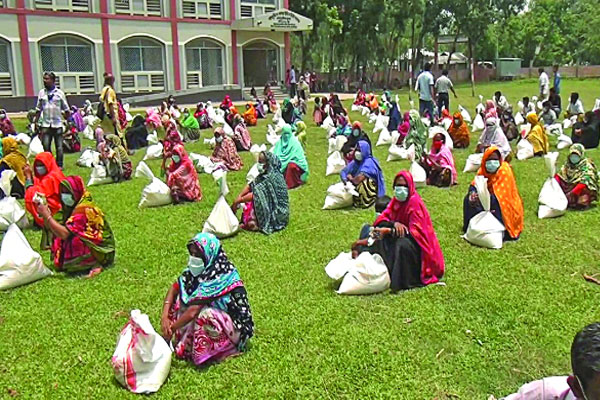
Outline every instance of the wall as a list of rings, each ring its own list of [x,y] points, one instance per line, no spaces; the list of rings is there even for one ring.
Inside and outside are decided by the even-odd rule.
[[[600,65],[596,65],[592,66],[578,66],[560,67],[559,72],[563,78],[569,77],[580,78],[585,78],[600,77]],[[538,69],[540,67],[534,67],[532,68],[521,68],[520,73],[521,78],[536,78],[539,76]],[[543,67],[550,77],[553,75],[552,65],[547,67]]]

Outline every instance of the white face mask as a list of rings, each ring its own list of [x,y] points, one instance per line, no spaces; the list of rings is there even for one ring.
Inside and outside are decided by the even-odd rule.
[[[223,141],[223,137],[221,136],[217,137],[215,139],[217,143],[221,143]]]
[[[500,168],[500,164],[501,164],[499,160],[487,160],[485,164],[486,171],[489,173],[495,173]]]
[[[363,157],[361,152],[355,152],[354,156],[355,160],[360,161],[362,161]]]
[[[198,276],[200,274],[204,271],[205,267],[203,258],[195,257],[190,255],[188,261],[188,268],[194,277]]]
[[[576,165],[580,162],[581,158],[578,154],[571,154],[569,157],[570,162],[574,165]]]
[[[73,196],[74,195],[72,195],[68,193],[61,193],[61,200],[64,205],[68,207],[72,207],[75,203]]]
[[[403,202],[407,200],[409,193],[408,187],[404,186],[398,186],[394,187],[394,195],[397,200],[401,202]]]
[[[178,155],[174,155],[173,154],[172,159],[174,163],[179,163],[180,161],[180,157]]]
[[[263,173],[265,172],[265,165],[261,163],[258,163],[257,168],[258,172],[262,174]]]

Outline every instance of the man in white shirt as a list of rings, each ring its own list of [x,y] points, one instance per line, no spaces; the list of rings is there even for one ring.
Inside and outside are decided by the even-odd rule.
[[[502,95],[501,91],[496,91],[493,100],[495,105],[498,111],[498,114],[500,114],[505,110],[509,108],[510,106],[505,96]]]
[[[547,100],[549,96],[549,91],[550,85],[549,78],[547,74],[542,67],[538,69],[539,75],[540,100],[543,101]]]
[[[292,64],[290,71],[290,95],[293,99],[294,96],[296,96],[296,92],[297,84],[295,67]]]
[[[449,89],[453,93],[455,98],[457,98],[457,95],[453,87],[453,83],[448,76],[449,73],[448,70],[443,70],[441,76],[437,80],[434,85],[437,96],[438,112],[441,114],[443,108],[450,112],[449,93]]]
[[[433,98],[435,98],[434,83],[434,78],[431,72],[431,63],[426,63],[424,67],[424,71],[417,77],[415,91],[419,91],[419,107],[421,116],[427,116],[433,124],[434,110]]]
[[[518,392],[507,396],[503,400],[596,400],[600,399],[600,323],[594,323],[587,326],[576,335],[571,346],[571,362],[573,375],[547,378],[529,383],[521,387]]]

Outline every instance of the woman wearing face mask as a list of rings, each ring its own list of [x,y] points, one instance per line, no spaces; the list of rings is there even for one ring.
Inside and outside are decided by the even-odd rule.
[[[249,151],[252,145],[251,137],[245,122],[241,115],[237,114],[234,118],[234,132],[233,139],[235,143],[236,147],[238,151]]]
[[[172,151],[171,159],[172,161],[168,168],[167,175],[167,184],[171,191],[171,196],[176,204],[184,201],[193,202],[202,200],[202,193],[198,179],[197,173],[193,164],[182,145],[177,145]]]
[[[427,173],[427,184],[429,185],[441,187],[448,187],[457,184],[457,173],[452,152],[445,144],[446,137],[441,133],[437,133],[433,139],[432,147],[429,154],[424,159],[423,166]]]
[[[0,109],[0,131],[3,137],[5,137],[9,135],[16,135],[17,133],[15,128],[11,120],[8,116],[5,109]]]
[[[243,115],[244,120],[247,126],[256,126],[257,124],[257,114],[256,109],[253,103],[249,101],[246,105],[246,110]]]
[[[515,120],[512,113],[512,107],[507,107],[509,108],[504,109],[500,116],[500,126],[505,135],[507,140],[511,141],[519,137],[519,133],[516,124]]]
[[[25,191],[26,178],[23,169],[28,164],[27,159],[20,151],[17,141],[12,137],[7,137],[1,140],[1,145],[3,153],[2,158],[0,161],[0,175],[4,170],[11,169],[16,172],[16,177],[12,182],[10,195],[20,199],[24,197]],[[0,190],[0,196],[5,195]]]
[[[366,141],[370,147],[372,146],[371,142],[367,134],[363,131],[361,122],[355,121],[352,126],[352,133],[348,136],[348,140],[344,144],[341,150],[342,154],[349,155],[352,153],[358,144],[359,141]],[[353,161],[350,158],[349,161]]]
[[[269,152],[261,152],[259,156],[258,163],[259,175],[254,181],[245,187],[230,207],[235,212],[244,204],[241,227],[246,230],[253,231],[259,231],[268,234],[284,229],[289,221],[289,199],[287,185],[281,170],[281,162],[275,155]]]
[[[375,221],[370,240],[359,240],[353,244],[353,253],[362,246],[366,246],[368,252],[379,254],[383,259],[390,273],[392,292],[429,285],[438,282],[443,276],[445,267],[444,258],[428,211],[420,195],[416,192],[412,175],[407,171],[399,171],[394,180],[394,197],[385,210]]]
[[[302,121],[298,121],[295,125],[296,129],[294,133],[296,137],[300,142],[304,150],[305,148],[306,150],[306,139],[307,133],[306,128],[307,130],[306,124]]]
[[[545,130],[542,123],[539,120],[537,114],[533,113],[527,114],[527,121],[531,127],[530,131],[522,138],[529,141],[533,145],[534,149],[534,154],[537,156],[541,156],[548,153],[549,147],[548,138]]]
[[[567,196],[569,208],[584,210],[590,207],[591,203],[597,200],[600,181],[600,173],[593,162],[590,158],[585,157],[585,148],[580,144],[573,144],[570,149],[567,161],[560,171],[555,176],[563,191]]]
[[[301,144],[293,134],[292,129],[290,125],[285,125],[282,129],[280,140],[274,145],[273,154],[281,161],[281,171],[285,177],[288,189],[293,189],[302,185],[307,181],[309,174],[309,168],[307,159]]]
[[[222,128],[217,128],[214,133],[216,145],[212,155],[210,158],[214,163],[223,163],[229,171],[238,171],[243,167],[243,163],[236,149],[234,141],[226,135]]]
[[[566,118],[570,118],[576,115],[580,120],[585,112],[582,101],[579,98],[579,93],[575,92],[571,94],[570,99],[565,115]]]
[[[353,205],[357,208],[368,208],[372,206],[378,198],[385,195],[385,183],[382,170],[378,160],[372,156],[370,145],[365,141],[360,140],[354,153],[354,160],[347,165],[340,173],[341,180],[344,182],[350,182],[355,186],[359,196],[353,196]]]
[[[35,222],[39,227],[44,227],[44,219],[38,214],[36,205],[34,201],[36,193],[44,197],[52,216],[61,210],[60,191],[60,183],[66,178],[58,166],[52,154],[48,152],[44,152],[36,155],[33,165],[33,174],[28,164],[22,168],[26,178],[25,189],[25,206],[27,211],[32,214]]]
[[[200,126],[197,119],[193,115],[188,108],[184,108],[180,123],[181,125],[181,132],[184,138],[184,140],[189,142],[198,140],[200,136]]]
[[[503,160],[508,160],[508,156],[510,155],[512,150],[507,138],[494,117],[491,117],[485,120],[485,127],[479,139],[476,151],[479,153],[485,152],[489,147],[493,146],[497,148],[500,152]]]
[[[90,271],[88,276],[91,277],[101,273],[103,268],[110,266],[114,262],[115,254],[115,242],[112,230],[102,210],[94,203],[90,194],[85,188],[82,178],[78,176],[69,176],[60,183],[60,196],[63,213],[62,224],[53,219],[51,211],[45,204],[37,204],[37,213],[43,217],[45,234],[54,238],[51,247],[52,255],[56,269],[60,271],[73,272]]]
[[[228,258],[220,242],[214,235],[207,233],[198,233],[187,245],[189,256],[186,268],[170,288],[165,297],[161,319],[162,336],[172,344],[176,357],[193,362],[196,367],[210,362],[218,362],[245,351],[248,340],[253,336],[254,326],[247,293],[238,271]]]
[[[454,148],[468,148],[470,143],[470,132],[468,126],[464,121],[463,117],[461,113],[457,111],[453,116],[453,120],[448,132],[451,137],[453,141]]]
[[[477,175],[481,175],[487,178],[487,184],[491,199],[491,203],[490,211],[506,228],[504,240],[514,240],[518,239],[523,229],[524,212],[523,203],[517,187],[512,168],[507,162],[503,161],[499,150],[494,146],[490,146],[485,152],[482,158],[482,163]],[[483,211],[483,207],[479,199],[477,191],[472,182],[468,193],[464,200],[464,208],[463,231],[466,232],[470,221],[473,217]]]
[[[339,115],[337,119],[337,123],[336,134],[338,136],[344,136],[348,137],[350,136],[352,132],[352,128],[349,122],[347,117],[343,115]]]
[[[131,161],[126,150],[122,144],[121,138],[114,134],[108,134],[105,139],[108,152],[104,152],[108,154],[102,158],[106,167],[108,175],[112,178],[115,183],[131,179],[132,172],[133,170]]]
[[[424,154],[425,156],[425,150],[428,133],[427,132],[427,128],[422,121],[419,112],[416,110],[410,110],[410,128],[409,132],[404,140],[404,147],[408,148],[413,144],[415,148],[415,157],[419,161]]]

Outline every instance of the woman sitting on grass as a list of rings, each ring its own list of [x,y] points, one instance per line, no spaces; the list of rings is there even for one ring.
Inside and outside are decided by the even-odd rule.
[[[0,177],[4,170],[12,169],[16,174],[16,176],[12,183],[10,195],[20,199],[24,197],[25,193],[25,188],[26,178],[23,169],[28,163],[26,157],[20,152],[18,142],[12,137],[7,137],[2,139],[2,147],[3,155],[0,161]],[[4,197],[4,193],[0,191],[0,196]]]
[[[275,155],[269,152],[260,152],[258,162],[259,174],[255,181],[246,186],[230,207],[235,212],[243,203],[242,228],[251,231],[260,231],[267,234],[282,230],[289,224],[289,199],[287,186],[281,170],[281,163]]]
[[[54,238],[51,248],[54,265],[58,271],[77,272],[89,271],[89,278],[102,273],[102,269],[112,264],[115,257],[115,242],[112,230],[102,211],[93,201],[89,192],[85,189],[83,181],[80,176],[69,176],[60,183],[60,195],[63,213],[62,224],[53,219],[51,211],[46,204],[37,204],[37,212],[44,219],[45,228]]]
[[[125,134],[128,147],[131,150],[142,148],[148,146],[148,139],[147,141],[148,132],[147,128],[145,124],[145,120],[143,116],[138,114],[133,119],[130,127],[126,129],[126,133]]]
[[[507,138],[494,117],[490,117],[485,120],[485,127],[479,139],[476,151],[478,153],[482,153],[492,146],[496,147],[501,154],[503,160],[509,161],[509,156],[512,150],[509,142]]]
[[[209,116],[204,103],[201,102],[197,104],[197,108],[194,114],[194,116],[197,120],[199,124],[199,128],[202,129],[207,129],[213,126]]]
[[[361,239],[352,245],[353,257],[357,257],[360,250],[365,249],[373,254],[379,254],[383,259],[388,269],[391,280],[391,291],[395,292],[436,283],[443,277],[445,267],[444,258],[428,211],[421,197],[416,191],[412,175],[407,171],[399,171],[394,180],[394,197],[385,210],[376,220],[373,229],[365,230],[361,233]]]
[[[171,195],[173,202],[177,204],[185,201],[192,202],[200,201],[202,198],[202,193],[195,168],[187,153],[182,145],[176,145],[171,152],[171,163],[168,168],[167,173],[167,184],[171,191]]]
[[[247,341],[254,335],[254,325],[245,287],[236,268],[228,258],[220,242],[214,235],[207,233],[198,233],[187,245],[189,256],[186,267],[167,293],[164,302],[161,320],[162,337],[173,345],[176,357],[193,362],[196,367],[210,362],[219,362],[230,356],[236,355],[246,350]]]
[[[244,120],[247,126],[256,126],[257,124],[257,114],[256,109],[253,103],[249,101],[246,105],[246,110],[243,115]]]
[[[227,136],[222,128],[217,128],[214,133],[215,141],[216,142],[213,154],[210,158],[214,163],[223,163],[229,171],[238,171],[243,167],[243,163],[236,149],[236,146],[233,140]]]
[[[252,142],[250,134],[245,122],[241,115],[237,114],[234,118],[234,132],[233,139],[235,143],[236,147],[238,151],[249,151],[252,145]]]
[[[52,215],[54,215],[61,210],[60,187],[60,183],[66,178],[58,166],[52,154],[48,152],[43,152],[36,156],[33,164],[34,174],[30,169],[29,165],[25,165],[23,170],[26,179],[25,190],[25,207],[32,215],[36,224],[40,227],[44,227],[44,219],[38,213],[34,198],[38,194],[44,197],[47,204]]]
[[[574,124],[571,138],[572,138],[573,143],[580,143],[587,149],[598,148],[600,141],[600,109],[595,112],[588,112],[583,115],[582,121]]]
[[[106,140],[109,151],[109,156],[104,158],[104,162],[106,166],[108,174],[115,183],[131,179],[132,171],[133,171],[132,164],[127,152],[123,146],[122,142],[118,136],[114,134],[110,134],[106,136]]]
[[[533,145],[534,149],[534,154],[539,157],[548,153],[549,147],[548,138],[542,123],[539,120],[538,116],[534,113],[527,114],[527,121],[531,126],[530,131],[522,138],[529,141]]]
[[[429,154],[423,158],[423,166],[427,173],[427,184],[430,185],[440,187],[448,187],[457,184],[457,173],[453,155],[451,151],[445,144],[446,137],[441,133],[437,133],[433,139],[432,147]]]
[[[306,143],[307,129],[306,124],[302,121],[298,121],[296,124],[296,129],[294,133],[294,134],[303,147],[303,149],[306,149]]]
[[[309,174],[309,166],[302,146],[298,139],[294,136],[290,125],[285,125],[282,129],[280,140],[274,145],[273,154],[281,161],[281,171],[285,178],[288,189],[293,189],[302,185],[307,181]]]
[[[200,136],[200,126],[197,120],[187,107],[183,111],[183,112],[180,124],[181,124],[181,132],[184,138],[184,140],[189,142],[198,140]]]
[[[356,150],[354,152],[353,160],[341,171],[340,176],[343,182],[350,182],[355,186],[359,196],[353,196],[353,205],[357,208],[368,208],[374,205],[377,198],[385,195],[385,184],[382,170],[378,161],[371,153],[371,148],[368,142],[362,140],[358,142]]]
[[[570,149],[568,159],[560,172],[554,176],[560,185],[568,200],[568,206],[572,209],[585,210],[589,208],[592,202],[596,200],[598,196],[600,177],[600,173],[593,162],[590,158],[585,157],[585,149],[583,145],[579,144],[573,144]]]
[[[454,148],[468,148],[470,143],[470,133],[468,125],[464,121],[463,117],[461,113],[457,111],[453,116],[453,120],[448,132],[453,141]]]
[[[477,175],[481,175],[487,178],[487,184],[490,195],[490,210],[495,217],[505,226],[505,233],[504,240],[514,240],[518,239],[523,229],[524,213],[523,203],[517,187],[512,168],[508,162],[502,160],[502,156],[497,147],[491,146],[485,152],[482,158],[481,166]],[[467,194],[464,199],[464,206],[463,231],[466,232],[471,219],[484,210],[479,198],[478,193],[473,183],[472,183]]]
[[[408,148],[412,145],[414,145],[415,151],[415,159],[418,160],[425,155],[425,148],[428,135],[426,127],[421,119],[419,112],[415,110],[411,110],[409,113],[410,117],[410,129],[404,141],[404,147]]]

